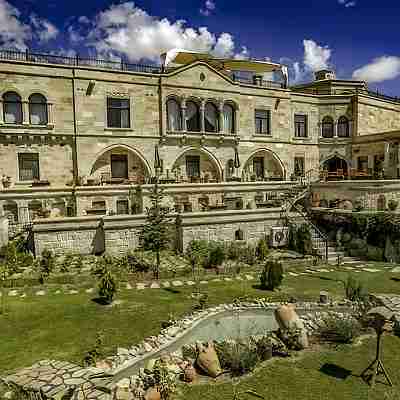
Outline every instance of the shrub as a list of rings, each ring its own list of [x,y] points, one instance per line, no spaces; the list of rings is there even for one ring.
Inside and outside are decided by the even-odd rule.
[[[140,253],[129,252],[126,256],[122,258],[121,263],[123,267],[124,268],[125,268],[130,272],[147,272],[151,270],[152,266],[150,262],[143,257]]]
[[[283,269],[282,264],[278,261],[274,260],[272,261],[268,261],[265,265],[262,272],[260,277],[261,287],[263,289],[273,290],[281,286],[283,278]]]
[[[358,199],[354,202],[353,211],[358,212],[363,210],[364,208],[363,202],[360,200]]]
[[[191,264],[193,268],[197,266],[204,266],[208,258],[209,246],[207,241],[203,240],[192,240],[188,245],[186,252],[186,256]]]
[[[257,259],[260,261],[264,261],[267,257],[269,253],[268,243],[267,242],[266,238],[263,238],[259,240],[257,245],[256,250]]]
[[[251,244],[247,244],[249,245],[244,246],[240,255],[239,260],[244,263],[249,265],[253,265],[257,263],[256,247]]]
[[[344,281],[346,298],[350,300],[351,301],[363,301],[368,295],[368,293],[362,282],[350,275],[349,275],[346,281],[345,282]]]
[[[210,242],[209,245],[209,251],[208,255],[207,268],[213,268],[217,267],[221,265],[225,259],[225,255],[224,248],[223,244],[216,242]]]
[[[272,344],[271,338],[267,336],[264,336],[260,338],[261,339],[255,341],[257,355],[259,359],[259,360],[264,361],[270,359],[272,356],[273,345]]]
[[[341,316],[332,315],[325,319],[323,324],[319,331],[319,335],[321,338],[331,342],[344,343],[351,343],[360,335],[361,331],[361,326],[359,322],[355,319],[351,317],[344,318]]]
[[[242,254],[243,254],[243,250],[245,246],[245,244],[232,241],[232,242],[227,243],[225,246],[225,254],[227,259],[230,260],[238,260],[240,259]]]
[[[159,391],[161,399],[165,400],[169,398],[170,394],[174,392],[176,388],[175,379],[174,373],[169,370],[167,366],[162,365],[161,363],[157,361],[152,372],[147,374],[142,377],[143,381],[144,391],[154,386]]]
[[[55,263],[55,259],[53,254],[50,250],[46,249],[45,248],[42,252],[41,257],[39,262],[40,278],[41,283],[43,283],[45,278],[47,278],[54,269]]]
[[[223,369],[227,369],[231,371],[232,376],[240,376],[253,370],[259,361],[259,360],[255,346],[248,342],[242,342],[226,341],[216,345],[216,351],[222,367]]]
[[[100,279],[99,286],[99,295],[102,300],[107,304],[111,303],[113,299],[117,289],[116,285],[116,281],[114,277],[109,270],[105,270],[102,275]]]
[[[300,344],[300,337],[301,333],[300,329],[292,328],[290,329],[283,330],[279,329],[278,332],[278,336],[285,345],[288,350],[301,350],[302,348]]]

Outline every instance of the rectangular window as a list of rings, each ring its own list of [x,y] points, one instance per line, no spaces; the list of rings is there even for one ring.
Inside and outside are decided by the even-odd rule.
[[[258,134],[270,135],[271,134],[270,129],[270,111],[268,110],[255,110],[255,133]]]
[[[357,160],[357,167],[358,171],[362,171],[367,172],[368,170],[368,156],[359,156]]]
[[[107,126],[111,128],[130,128],[130,103],[129,99],[107,98]]]
[[[200,156],[186,156],[186,175],[189,177],[200,177]]]
[[[294,159],[294,172],[295,176],[302,177],[304,177],[305,173],[305,160],[304,156],[296,156]]]
[[[308,136],[307,131],[307,116],[305,115],[295,114],[294,117],[295,137],[306,137]]]
[[[39,168],[39,154],[35,153],[18,153],[19,175],[19,181],[31,181],[40,179]]]
[[[255,173],[257,179],[264,179],[264,157],[255,157],[253,160],[253,167],[254,175]]]
[[[122,178],[127,179],[128,177],[128,162],[127,155],[125,154],[112,154],[111,157],[111,177],[114,178]]]
[[[116,205],[117,210],[117,214],[126,214],[130,213],[128,211],[129,209],[128,200],[117,200]]]

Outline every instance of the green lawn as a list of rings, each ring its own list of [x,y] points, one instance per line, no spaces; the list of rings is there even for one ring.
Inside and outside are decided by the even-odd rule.
[[[20,368],[29,366],[38,360],[49,358],[79,362],[94,342],[98,330],[104,330],[107,354],[115,353],[117,346],[125,347],[136,343],[149,335],[158,334],[161,328],[161,322],[167,319],[170,312],[177,317],[189,312],[195,301],[190,298],[193,287],[171,289],[121,290],[116,297],[123,303],[113,307],[101,306],[91,300],[94,296],[86,293],[72,294],[55,294],[56,287],[52,286],[46,296],[32,296],[33,289],[26,289],[27,297],[23,298],[7,297],[8,313],[0,316],[0,373],[4,374]],[[346,349],[339,352],[306,355],[301,361],[278,360],[266,365],[258,372],[243,381],[243,387],[255,385],[260,380],[263,394],[279,399],[269,394],[277,391],[288,399],[308,398],[312,386],[316,385],[315,399],[326,399],[340,387],[342,398],[363,399],[379,397],[366,397],[367,389],[360,389],[356,397],[351,397],[352,391],[360,386],[357,378],[351,377],[342,382],[317,372],[321,363],[328,361],[358,372],[373,354],[372,345],[366,345],[355,349]],[[321,290],[327,290],[337,298],[343,298],[343,284],[338,280],[345,279],[348,273],[342,271],[285,278],[281,292],[273,293],[256,288],[257,281],[240,281],[213,283],[202,285],[202,289],[208,291],[210,305],[229,302],[240,296],[279,298],[283,292],[301,300],[317,300]],[[379,273],[363,272],[355,275],[364,281],[370,292],[400,293],[400,282],[392,279],[399,275],[383,270]],[[192,387],[183,397],[196,399],[199,393],[206,399],[215,399],[217,394],[220,399],[229,399],[231,387],[227,384]],[[387,337],[387,346],[388,366],[396,382],[400,373],[394,363],[400,359],[396,349],[400,343],[398,339]],[[285,376],[285,384],[275,377]],[[299,383],[295,376],[303,376]],[[290,267],[294,271],[300,268]]]
[[[375,388],[371,388],[358,377],[362,371],[373,359],[375,355],[375,339],[365,340],[361,346],[343,346],[337,351],[326,351],[319,353],[306,353],[298,359],[273,359],[265,363],[249,376],[241,379],[238,387],[240,391],[253,390],[268,400],[400,400],[400,371],[398,366],[400,351],[400,338],[388,336],[383,339],[384,349],[383,359],[386,368],[394,384],[393,388],[377,383]],[[233,400],[233,388],[231,382],[223,383],[200,384],[191,386],[182,384],[178,387],[177,400],[196,400],[200,398],[204,400]],[[348,377],[344,379],[335,377],[320,371],[325,364],[330,364],[349,372]],[[256,399],[243,393],[242,400]],[[378,379],[383,382],[382,377]]]

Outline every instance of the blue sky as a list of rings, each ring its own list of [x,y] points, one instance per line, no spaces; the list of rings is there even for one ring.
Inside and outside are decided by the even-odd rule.
[[[267,1],[209,0],[142,0],[135,2],[99,0],[76,1],[38,0],[0,0],[0,46],[6,48],[31,49],[69,55],[75,54],[96,56],[100,58],[123,58],[132,62],[157,62],[159,53],[173,47],[179,47],[210,52],[219,56],[245,58],[269,59],[288,64],[291,83],[303,82],[311,79],[313,71],[327,67],[333,68],[339,78],[368,80],[370,89],[377,89],[391,95],[400,96],[400,57],[399,34],[400,4],[399,0],[306,0]]]

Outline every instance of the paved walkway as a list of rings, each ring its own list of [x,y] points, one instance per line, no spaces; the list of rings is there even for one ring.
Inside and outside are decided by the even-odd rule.
[[[134,290],[176,288],[197,285],[192,279],[179,279],[167,281],[138,282],[134,284],[132,283],[126,283],[121,289]],[[400,266],[395,267],[388,265],[381,268],[374,268],[375,263],[366,263],[361,262],[357,265],[341,265],[340,268],[344,271],[355,273],[367,272],[372,273],[377,273],[383,271],[390,271],[394,273],[400,273]],[[207,280],[203,279],[199,281],[199,285],[206,285],[212,283],[250,281],[258,281],[258,274],[253,272],[244,275],[232,276],[223,276],[211,278]],[[310,267],[298,272],[289,271],[283,276],[293,277],[323,273],[329,273],[338,271],[337,267],[334,269],[332,265],[327,264],[322,267]],[[43,296],[49,294],[68,294],[72,295],[84,292],[88,294],[94,293],[98,290],[95,288],[80,289],[77,288],[73,289],[59,289],[52,291],[42,289],[32,293],[37,296]],[[20,289],[12,289],[5,294],[12,297],[19,297],[23,298],[28,295]]]

